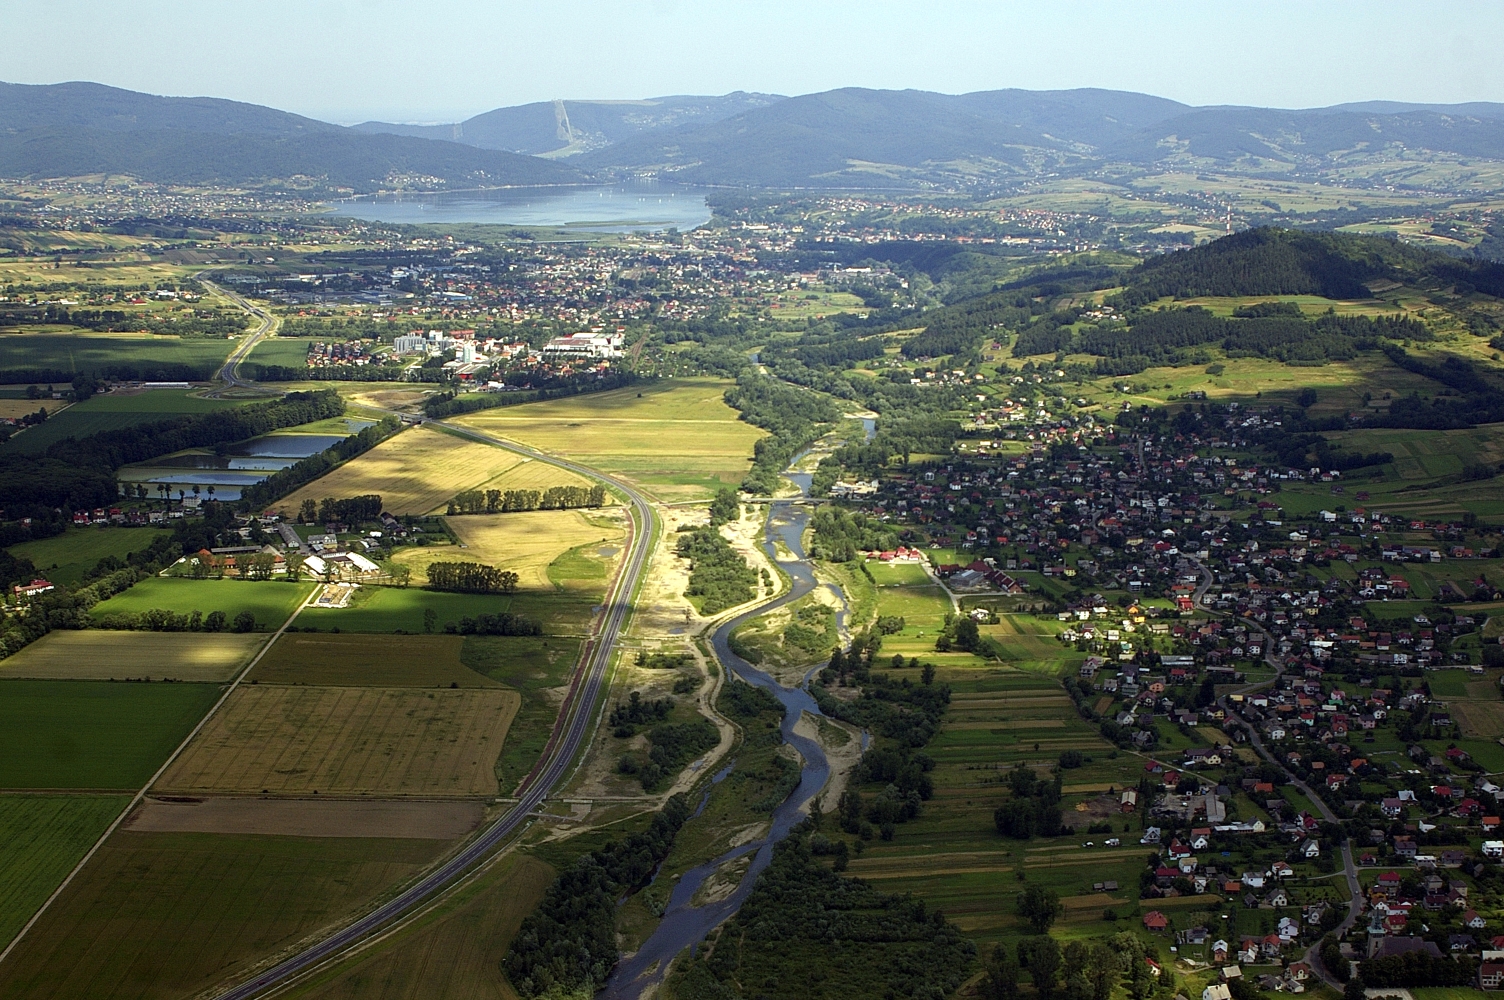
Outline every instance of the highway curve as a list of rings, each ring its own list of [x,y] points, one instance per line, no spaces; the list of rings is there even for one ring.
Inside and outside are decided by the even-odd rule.
[[[241,342],[229,356],[217,375],[224,385],[206,394],[212,398],[232,389],[251,389],[256,387],[255,383],[239,379],[238,366],[246,359],[257,344],[273,329],[275,321],[271,314],[251,303],[238,294],[214,283],[205,277],[205,272],[201,272],[194,277],[210,290],[232,301],[258,320],[260,324],[253,332],[243,338]]]
[[[462,427],[445,425],[445,429],[462,436],[517,452],[608,483],[628,498],[632,519],[627,554],[610,590],[595,634],[587,641],[553,733],[537,765],[524,781],[519,801],[453,857],[386,902],[318,942],[216,996],[220,1000],[250,1000],[334,958],[463,877],[494,848],[526,821],[565,777],[576,754],[587,741],[593,727],[594,709],[603,686],[611,652],[632,608],[632,599],[652,547],[653,515],[648,503],[634,488],[592,469]]]

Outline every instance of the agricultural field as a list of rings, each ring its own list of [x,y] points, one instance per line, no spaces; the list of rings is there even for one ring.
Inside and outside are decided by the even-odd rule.
[[[299,368],[305,367],[309,345],[314,342],[314,338],[269,336],[260,341],[246,360],[253,364]]]
[[[253,670],[249,679],[259,684],[277,684],[327,686],[416,687],[494,688],[502,685],[466,667],[461,658],[465,638],[445,635],[378,636],[367,634],[317,634],[289,632],[281,636]]]
[[[187,578],[155,577],[140,582],[129,589],[96,605],[91,612],[96,620],[109,614],[137,614],[153,609],[169,609],[176,613],[186,613],[197,610],[206,615],[214,611],[223,611],[231,621],[241,612],[250,611],[255,615],[258,631],[276,631],[314,590],[314,584],[279,581],[248,581],[225,579],[192,580]]]
[[[5,449],[26,454],[38,453],[55,443],[69,437],[80,438],[99,433],[169,419],[176,416],[200,414],[243,404],[248,400],[210,399],[193,395],[192,390],[172,389],[155,389],[133,393],[111,393],[98,395],[73,405],[45,423],[23,430],[4,445]],[[51,400],[40,403],[51,411],[55,403]],[[220,341],[219,351],[222,355],[228,351]]]
[[[416,587],[364,586],[356,591],[349,606],[341,609],[306,607],[296,620],[301,628],[325,631],[380,633],[423,633],[425,629],[425,612],[431,608],[437,616],[433,631],[438,632],[465,617],[506,612],[521,614],[539,621],[549,635],[584,634],[598,590],[573,589],[542,592],[523,591],[510,595],[439,592]]]
[[[463,439],[423,425],[400,433],[281,500],[273,509],[294,515],[304,499],[342,498],[371,494],[382,495],[384,509],[397,515],[422,514],[444,509],[450,499],[460,492],[481,487],[520,463],[522,457],[504,449]]]
[[[667,379],[658,384],[485,411],[456,418],[455,422],[632,479],[663,500],[696,499],[722,486],[738,484],[747,472],[754,443],[764,432],[739,420],[737,412],[725,404],[722,395],[730,383],[714,378]]]
[[[1056,889],[1067,907],[1062,923],[1064,934],[1101,927],[1103,911],[1111,908],[1123,916],[1134,913],[1143,849],[1137,844],[1139,816],[1118,814],[1116,797],[1104,796],[1108,788],[1136,784],[1142,759],[1120,754],[1080,717],[1058,683],[1059,664],[983,666],[977,660],[929,654],[938,669],[938,680],[952,685],[953,696],[939,733],[923,750],[938,763],[932,774],[936,793],[918,818],[899,826],[893,842],[872,841],[851,864],[851,874],[870,880],[884,891],[912,891],[956,921],[980,945],[1027,931],[1013,911],[1011,894],[998,888],[1022,878]],[[1017,842],[997,834],[991,813],[1004,797],[1004,772],[1020,762],[1041,771],[1055,764],[1063,750],[1080,750],[1088,759],[1082,768],[1065,772],[1065,823],[1081,827],[1104,820],[1129,829],[1121,848],[1083,848],[1084,835]],[[1092,884],[1117,880],[1118,892],[1093,891]]]
[[[66,796],[0,794],[0,942],[8,943],[131,799],[126,795]]]
[[[99,681],[55,681],[0,679],[0,789],[140,789],[220,695],[219,685],[182,683],[114,683]]]
[[[450,561],[479,562],[518,572],[521,590],[553,590],[548,567],[565,554],[581,548],[579,556],[597,563],[591,577],[606,578],[605,564],[618,553],[623,534],[619,517],[581,509],[456,516],[446,519],[449,528],[459,540],[460,546],[415,546],[398,550],[392,561],[413,568],[413,584],[427,584],[426,569],[429,563]]]
[[[321,798],[315,799],[274,799],[263,796],[241,796],[204,798],[147,796],[121,827],[135,832],[180,833],[251,834],[327,838],[359,838],[456,840],[470,833],[485,817],[485,803],[476,800],[420,801]]]
[[[401,796],[424,795],[479,796],[496,795],[495,763],[520,699],[515,691],[500,689],[479,690],[242,685],[158,782],[159,790],[186,793],[245,793]]]
[[[234,344],[226,339],[197,338],[133,333],[64,332],[49,327],[47,332],[8,333],[0,334],[0,369],[56,369],[65,371],[92,370],[113,364],[158,362],[194,366],[206,374],[223,362]]]
[[[501,971],[501,962],[524,917],[540,902],[556,871],[545,862],[526,854],[513,854],[496,865],[438,916],[397,939],[394,944],[358,959],[318,983],[286,994],[304,1000],[424,1000],[441,997],[514,997]]]
[[[41,575],[56,585],[74,586],[107,555],[124,560],[132,552],[144,550],[157,538],[168,533],[160,529],[136,527],[112,527],[106,528],[71,528],[61,535],[14,545],[8,550],[14,557],[29,559]]]
[[[147,679],[192,682],[221,682],[231,680],[260,649],[266,640],[264,634],[135,632],[91,630],[54,631],[0,662],[0,678],[15,678],[61,680],[107,680]]]
[[[447,842],[429,839],[331,838],[118,832],[107,843],[0,969],[0,997],[9,1000],[80,997],[147,1000],[189,997],[346,915],[354,913],[390,887],[410,877],[444,850]]]

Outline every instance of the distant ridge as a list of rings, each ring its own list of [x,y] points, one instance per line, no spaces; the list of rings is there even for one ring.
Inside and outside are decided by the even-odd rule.
[[[595,101],[565,100],[499,108],[457,123],[434,125],[403,125],[372,121],[353,126],[354,130],[454,141],[483,148],[537,155],[543,154],[568,155],[613,144],[643,133],[717,121],[741,112],[773,104],[785,99],[776,95],[736,92],[720,96],[673,96],[634,101]]]
[[[160,183],[253,185],[292,180],[304,187],[370,191],[413,184],[482,185],[562,183],[584,179],[577,170],[536,158],[423,138],[369,134],[261,106],[217,99],[158,97],[86,82],[39,86],[0,83],[0,177],[53,177],[117,172]]]

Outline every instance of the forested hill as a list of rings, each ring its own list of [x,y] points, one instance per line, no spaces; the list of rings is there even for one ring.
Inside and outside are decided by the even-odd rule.
[[[1125,276],[1130,302],[1145,302],[1164,297],[1311,294],[1337,299],[1368,298],[1370,283],[1392,280],[1413,284],[1455,285],[1460,282],[1487,294],[1504,295],[1504,265],[1487,260],[1466,260],[1406,245],[1382,237],[1260,228],[1229,236],[1195,248],[1150,259]]]
[[[49,86],[0,85],[0,177],[44,177],[125,174],[160,183],[249,185],[298,177],[300,186],[346,188],[364,192],[394,186],[404,176],[437,177],[452,185],[568,183],[582,178],[576,170],[550,161],[456,143],[393,135],[372,135],[260,106],[206,98],[166,98],[91,84],[74,83]]]

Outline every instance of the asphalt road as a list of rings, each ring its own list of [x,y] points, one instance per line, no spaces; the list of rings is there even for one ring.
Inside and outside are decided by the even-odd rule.
[[[564,779],[575,756],[588,739],[593,726],[595,706],[603,686],[610,655],[632,609],[632,598],[651,551],[653,532],[652,511],[644,497],[628,485],[589,468],[465,428],[446,425],[447,429],[469,438],[491,444],[604,481],[628,498],[634,522],[625,560],[610,591],[595,634],[587,642],[554,731],[534,771],[525,780],[519,801],[453,857],[387,902],[316,943],[217,996],[219,1000],[249,1000],[331,960],[461,878],[504,839],[522,825]]]
[[[256,306],[238,294],[214,283],[200,273],[194,277],[212,291],[230,300],[260,321],[260,325],[250,334],[242,338],[241,342],[229,356],[216,376],[225,383],[223,387],[211,391],[206,395],[217,396],[230,389],[249,389],[257,387],[255,383],[241,379],[238,373],[239,365],[247,358],[258,343],[273,330],[274,319],[267,311]]]

